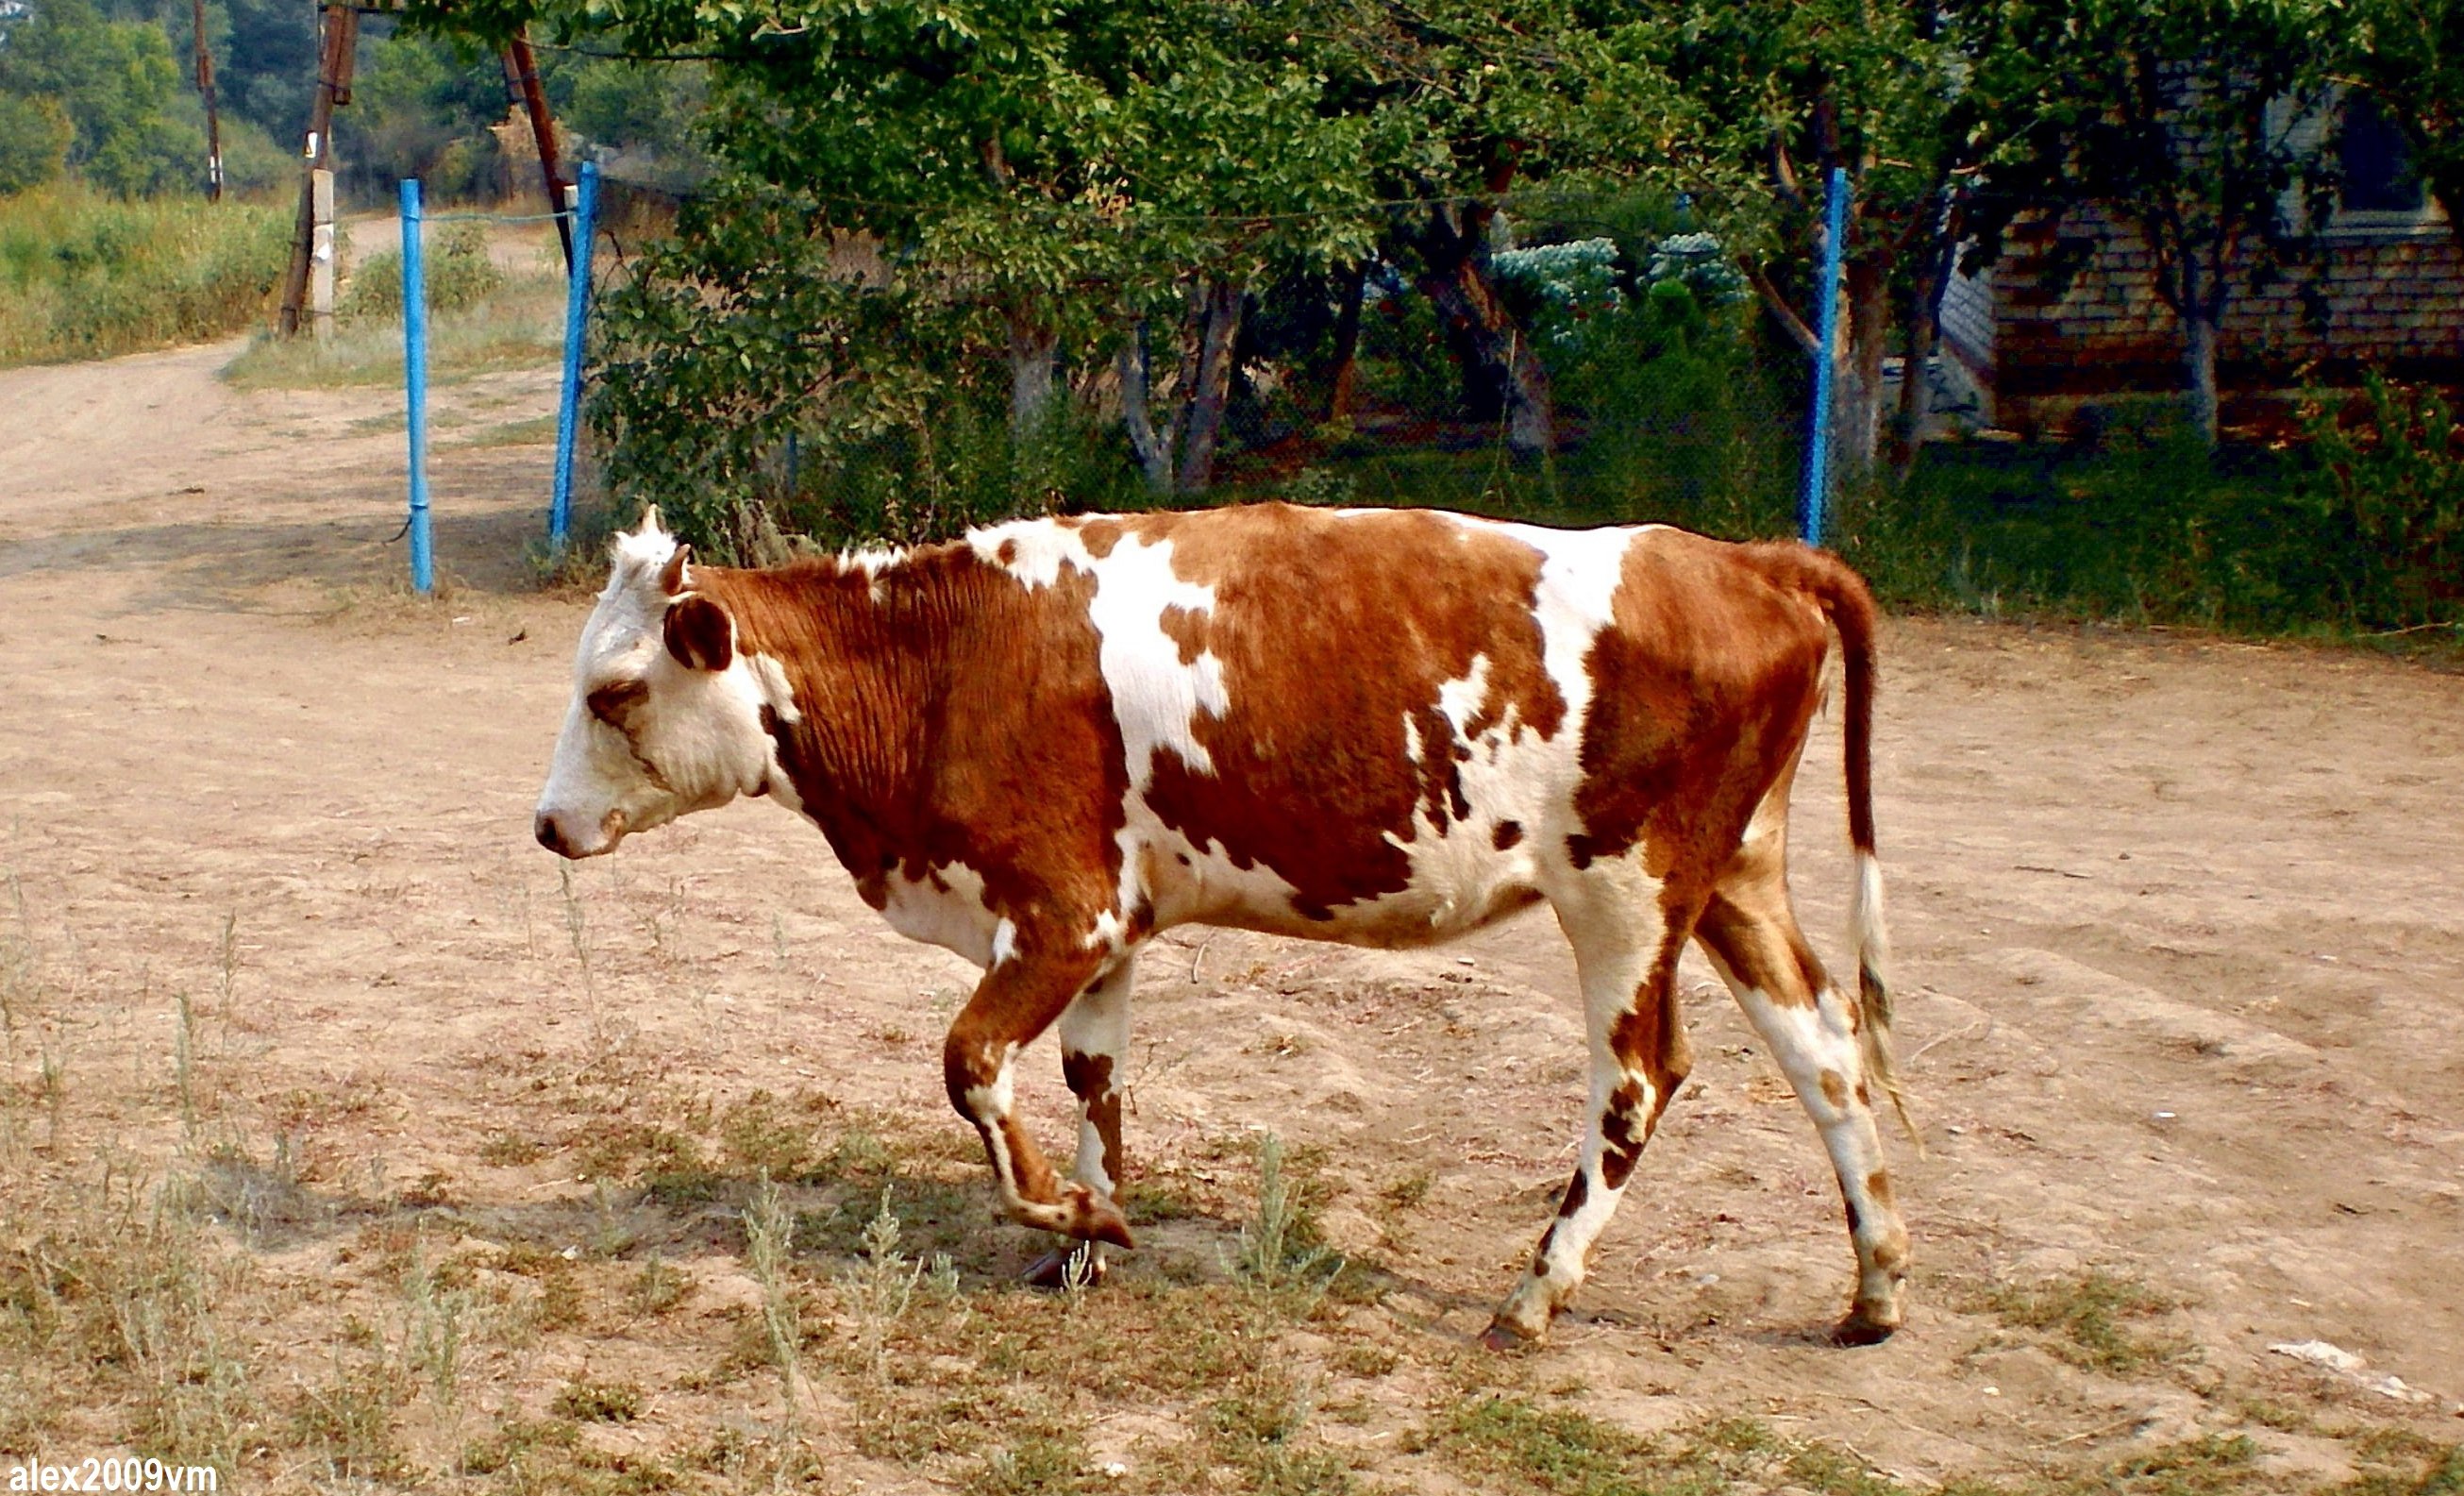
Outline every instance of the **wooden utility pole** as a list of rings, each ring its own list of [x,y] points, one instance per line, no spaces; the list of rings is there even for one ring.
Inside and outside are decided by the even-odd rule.
[[[331,171],[331,117],[336,106],[348,103],[359,21],[359,10],[347,4],[319,10],[322,30],[318,84],[312,95],[311,118],[306,136],[300,199],[291,257],[283,284],[277,326],[285,338],[297,333],[318,242],[317,174]],[[325,245],[331,253],[330,236]]]
[[[528,41],[526,28],[517,29],[502,50],[502,61],[510,100],[526,113],[537,143],[549,210],[560,215],[555,219],[569,273],[573,262],[574,245],[570,221],[562,215],[567,210],[567,182],[562,171],[554,126],[539,74],[535,55]]]
[[[221,199],[224,182],[222,154],[220,149],[217,98],[207,31],[207,18],[204,0],[192,0],[196,85],[201,95],[207,120],[209,143],[209,175],[208,193],[209,201],[218,203]]]

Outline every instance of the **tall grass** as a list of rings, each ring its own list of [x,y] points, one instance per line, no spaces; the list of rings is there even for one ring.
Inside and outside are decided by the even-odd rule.
[[[212,205],[191,200],[123,201],[65,182],[0,200],[0,366],[100,357],[223,337],[259,319],[283,270],[289,216],[273,206],[234,201]]]

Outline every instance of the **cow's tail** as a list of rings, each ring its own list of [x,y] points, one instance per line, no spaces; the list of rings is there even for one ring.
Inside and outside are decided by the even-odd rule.
[[[1869,1080],[1889,1097],[1902,1126],[1922,1152],[1923,1144],[1896,1072],[1891,1045],[1893,1001],[1887,976],[1888,945],[1884,919],[1881,869],[1877,850],[1871,789],[1871,756],[1878,609],[1861,577],[1834,555],[1792,546],[1798,584],[1815,599],[1840,639],[1844,669],[1844,771],[1847,816],[1855,866],[1849,907],[1851,952],[1857,968],[1860,1046]]]

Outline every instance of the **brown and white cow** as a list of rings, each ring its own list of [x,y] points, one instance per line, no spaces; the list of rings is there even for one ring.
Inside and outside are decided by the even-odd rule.
[[[1868,1104],[1868,1080],[1893,1093],[1869,776],[1876,610],[1859,578],[1830,555],[1788,543],[1731,545],[1665,527],[1564,531],[1422,511],[1328,511],[1273,504],[1197,513],[1027,520],[979,531],[957,543],[748,571],[696,565],[652,517],[626,537],[577,650],[575,692],[535,822],[539,841],[569,858],[608,852],[627,835],[742,796],[771,795],[818,825],[866,899],[904,935],[953,949],[985,973],[945,1039],[947,1094],[981,1137],[1008,1217],[1068,1237],[1127,1246],[1118,1084],[1136,952],[1156,932],[1191,922],[1395,948],[1441,942],[1546,900],[1574,950],[1591,1039],[1590,1122],[1563,1204],[1487,1333],[1492,1345],[1537,1338],[1572,1294],[1661,1113],[1690,1067],[1674,973],[1687,940],[1700,943],[1787,1074],[1825,1142],[1844,1193],[1859,1280],[1838,1339],[1870,1343],[1898,1328],[1908,1250]],[[1784,865],[1790,785],[1818,703],[1833,631],[1842,642],[1857,992],[1830,981],[1793,917]],[[1012,1112],[1012,1057],[1054,1023],[1082,1119],[1072,1182],[1060,1182]]]

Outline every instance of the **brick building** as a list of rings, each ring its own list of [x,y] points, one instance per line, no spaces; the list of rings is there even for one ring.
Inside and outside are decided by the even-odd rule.
[[[2241,275],[2221,320],[2217,384],[2227,424],[2260,419],[2303,385],[2351,386],[2372,367],[2403,379],[2464,385],[2464,246],[2409,169],[2399,136],[2365,114],[2340,132],[2341,204],[2321,232],[2315,263],[2289,268],[2259,288]],[[1977,275],[1956,275],[1943,297],[1942,374],[1955,394],[1973,401],[1984,424],[2031,433],[2069,431],[2084,409],[2124,399],[2178,393],[2184,385],[2184,345],[2178,320],[2154,293],[2150,251],[2133,230],[2088,206],[2072,211],[2058,228],[2042,220],[2013,226],[1999,260]]]

